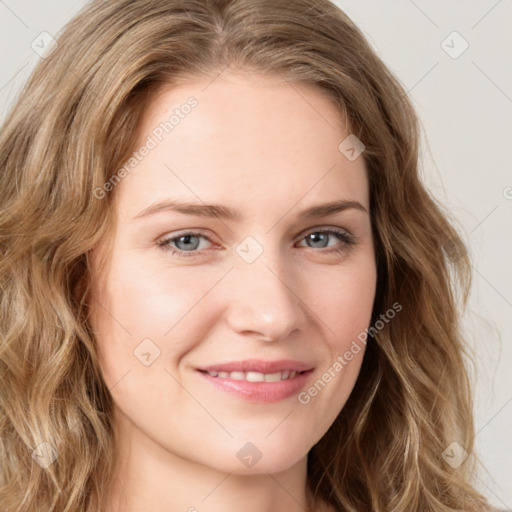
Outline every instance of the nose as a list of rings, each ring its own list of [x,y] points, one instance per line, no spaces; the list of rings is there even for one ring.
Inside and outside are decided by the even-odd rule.
[[[227,299],[227,321],[231,329],[240,335],[247,336],[269,342],[285,339],[295,331],[303,330],[307,323],[307,298],[301,296],[300,281],[289,266],[285,269],[282,262],[277,262],[277,258],[263,257],[252,263],[241,262],[230,272],[229,295]]]

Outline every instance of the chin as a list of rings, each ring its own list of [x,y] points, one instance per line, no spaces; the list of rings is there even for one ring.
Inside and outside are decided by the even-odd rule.
[[[241,475],[272,474],[286,471],[295,465],[306,459],[310,446],[298,443],[297,447],[289,444],[289,440],[277,436],[273,441],[235,441],[222,452],[207,450],[211,455],[209,459],[201,462],[223,472]]]

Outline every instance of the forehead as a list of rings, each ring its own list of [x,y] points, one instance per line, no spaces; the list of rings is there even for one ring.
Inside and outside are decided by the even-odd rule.
[[[130,212],[141,210],[152,201],[178,197],[215,203],[228,202],[239,209],[265,210],[281,202],[291,207],[299,201],[308,206],[318,200],[355,199],[368,206],[367,181],[363,157],[351,161],[339,150],[339,145],[349,134],[345,126],[343,113],[321,90],[309,85],[286,82],[280,76],[231,74],[214,78],[197,79],[160,89],[153,97],[144,113],[138,132],[136,151],[145,146],[152,148],[135,165],[129,177],[121,183],[121,200]]]

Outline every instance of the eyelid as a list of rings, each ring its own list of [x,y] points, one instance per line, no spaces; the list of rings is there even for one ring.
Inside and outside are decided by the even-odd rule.
[[[300,232],[295,238],[300,237],[299,240],[312,233],[318,231],[329,231],[327,230],[339,231],[345,233],[354,239],[357,238],[350,230],[338,226],[324,225],[318,225],[306,229]],[[212,241],[212,237],[210,236],[209,231],[198,228],[189,228],[191,229],[180,230],[172,234],[172,236],[168,235],[169,234],[164,235],[157,240],[157,242],[164,240],[168,240],[188,235],[200,235],[205,237],[210,241]]]
[[[216,243],[211,239],[213,238],[210,233],[203,230],[199,228],[192,228],[187,230],[182,230],[168,234],[162,236],[157,239],[157,245],[161,245],[166,242],[173,241],[183,236],[187,236],[188,235],[201,237],[207,239],[211,243]],[[196,254],[199,254],[200,251],[196,251]]]
[[[314,248],[310,248],[317,252],[322,252],[326,254],[337,253],[349,250],[351,246],[357,242],[358,238],[345,228],[337,226],[321,225],[317,225],[300,232],[299,237],[294,244],[305,239],[310,234],[318,232],[325,233],[330,236],[337,236],[341,246],[330,248],[322,248],[318,251]],[[170,243],[179,238],[188,235],[207,239],[210,243],[214,243],[211,236],[205,234],[205,230],[198,228],[193,228],[186,230],[181,230],[172,234],[172,236],[166,235],[158,239],[157,246],[163,250],[179,257],[202,257],[207,249],[188,251],[177,249],[171,246]]]
[[[312,233],[319,231],[334,231],[346,234],[351,237],[356,238],[348,229],[337,226],[325,225],[320,225],[309,228],[305,231],[300,232],[300,237],[302,238]]]

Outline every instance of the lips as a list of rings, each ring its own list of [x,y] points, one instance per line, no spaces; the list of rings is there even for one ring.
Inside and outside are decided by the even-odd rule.
[[[305,362],[290,360],[271,361],[257,360],[246,360],[242,361],[216,364],[196,369],[202,378],[216,389],[229,393],[249,402],[277,402],[298,393],[310,378],[314,368]]]

